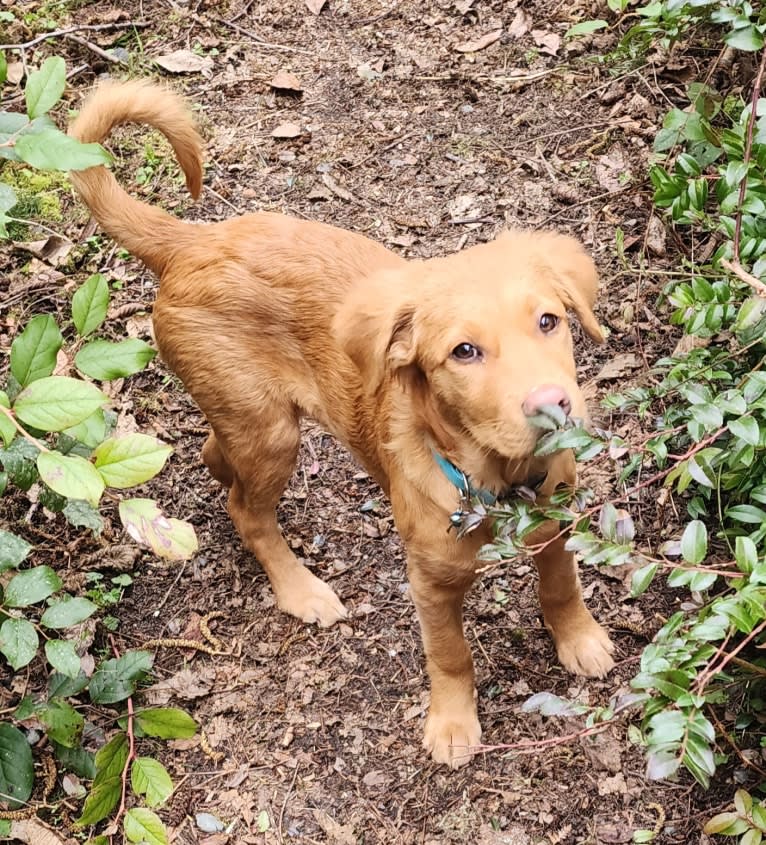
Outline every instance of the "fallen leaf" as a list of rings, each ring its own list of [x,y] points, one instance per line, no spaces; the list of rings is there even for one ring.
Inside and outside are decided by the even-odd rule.
[[[328,173],[322,173],[322,181],[328,189],[341,198],[347,201],[353,202],[357,204],[362,204],[353,194],[343,187]]]
[[[18,85],[24,77],[24,65],[20,62],[8,62],[8,66],[5,73],[5,78],[13,85]]]
[[[314,15],[319,15],[326,3],[326,0],[304,0],[307,7]]]
[[[273,88],[280,90],[288,91],[300,93],[304,90],[297,76],[291,72],[283,71],[279,71],[272,79],[269,84]]]
[[[561,37],[557,34],[553,32],[544,30],[532,30],[531,33],[534,41],[540,48],[540,52],[553,56],[557,55],[561,45]]]
[[[466,42],[455,47],[456,51],[467,53],[476,52],[485,48],[500,39],[503,33],[502,28],[490,32],[473,40]]]
[[[616,147],[606,155],[599,156],[595,166],[595,174],[598,184],[609,192],[621,191],[626,183],[626,177],[631,175],[624,154],[620,148]]]
[[[646,245],[648,250],[654,255],[660,257],[665,255],[666,251],[666,229],[662,220],[658,217],[653,215],[650,219],[648,223],[646,235]]]
[[[640,367],[641,363],[637,355],[633,353],[623,353],[615,356],[604,364],[598,373],[594,378],[594,382],[612,380],[624,377],[629,371],[634,370]]]
[[[324,810],[314,809],[313,814],[315,819],[326,835],[328,845],[356,845],[357,841],[352,824],[342,825],[330,817]]]
[[[465,15],[472,9],[475,0],[458,0],[455,3],[455,8],[460,14]]]
[[[509,27],[508,33],[515,38],[521,38],[530,30],[532,23],[531,15],[523,9],[518,9],[514,18]]]
[[[357,66],[356,71],[359,77],[368,81],[373,81],[381,77],[381,73],[373,68],[369,63],[363,63]]]
[[[618,772],[612,776],[601,778],[598,783],[598,793],[601,797],[612,794],[625,794],[627,791],[626,781],[622,772]]]
[[[375,787],[383,786],[390,782],[390,777],[380,770],[375,770],[367,773],[363,778],[363,783],[368,786]]]
[[[195,815],[195,821],[198,828],[206,833],[214,833],[223,831],[225,827],[224,823],[215,816],[206,812],[200,812]]]
[[[299,125],[288,121],[280,124],[271,131],[271,136],[278,139],[289,139],[299,137],[302,133]]]
[[[42,823],[35,819],[28,819],[12,822],[11,826],[10,835],[11,839],[20,841],[29,845],[67,845],[73,841],[71,838],[63,839]]]
[[[190,50],[181,49],[154,58],[154,62],[164,69],[172,73],[202,73],[209,72],[213,66],[213,60],[208,56],[200,56]]]

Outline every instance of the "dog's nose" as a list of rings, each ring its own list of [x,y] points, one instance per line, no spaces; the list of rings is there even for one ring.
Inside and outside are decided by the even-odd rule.
[[[565,390],[561,387],[556,385],[544,385],[536,388],[528,394],[522,404],[522,410],[526,416],[533,416],[540,412],[541,406],[550,405],[556,405],[560,407],[567,416],[571,413],[572,407],[571,401]]]

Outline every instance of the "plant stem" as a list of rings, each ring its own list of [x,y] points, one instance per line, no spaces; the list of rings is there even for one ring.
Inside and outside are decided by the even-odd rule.
[[[745,167],[745,174],[740,182],[737,211],[735,221],[735,230],[733,250],[734,265],[740,265],[740,246],[742,219],[742,209],[747,189],[749,165],[751,159],[754,129],[756,121],[757,106],[764,73],[766,66],[766,48],[762,53],[759,68],[753,86],[751,98],[751,111],[748,121],[746,141],[743,158],[743,163]]]
[[[41,452],[50,452],[51,450],[40,441],[35,438],[30,434],[18,423],[12,410],[1,405],[0,406],[0,410],[11,422],[20,434],[27,440],[37,447]]]
[[[127,724],[126,731],[129,742],[129,751],[121,775],[121,801],[116,815],[112,822],[115,827],[126,811],[127,782],[128,774],[131,764],[136,757],[135,748],[135,741],[133,721],[134,721],[134,710],[132,696],[127,697]],[[113,652],[116,658],[120,658],[120,653],[113,636],[110,634],[109,639]]]

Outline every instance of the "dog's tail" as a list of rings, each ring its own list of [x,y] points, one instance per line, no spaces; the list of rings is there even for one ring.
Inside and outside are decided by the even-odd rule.
[[[202,140],[195,128],[191,114],[183,99],[172,91],[148,82],[137,80],[119,83],[109,83],[99,86],[86,102],[68,131],[70,135],[83,142],[103,142],[115,127],[124,123],[148,124],[162,132],[171,144],[186,178],[187,187],[194,198],[199,196],[202,179]],[[103,229],[159,275],[163,272],[181,235],[189,226],[161,209],[131,197],[119,184],[112,172],[102,165],[83,170],[70,172],[70,177],[77,191]]]

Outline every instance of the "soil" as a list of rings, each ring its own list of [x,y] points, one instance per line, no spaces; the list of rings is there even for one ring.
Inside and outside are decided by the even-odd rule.
[[[583,719],[544,718],[519,709],[532,692],[547,691],[596,705],[627,689],[642,649],[678,600],[660,585],[633,601],[621,573],[583,571],[587,602],[618,643],[618,668],[605,680],[583,680],[564,673],[542,625],[530,562],[494,570],[478,581],[466,605],[466,628],[476,662],[480,712],[486,744],[512,747],[488,751],[456,773],[432,764],[420,746],[428,695],[419,632],[407,590],[402,549],[382,493],[337,444],[315,424],[306,425],[299,466],[280,506],[281,525],[297,554],[336,589],[353,615],[328,631],[304,625],[276,610],[264,573],[242,546],[226,514],[224,493],[199,461],[206,422],[176,380],[156,361],[145,373],[112,386],[113,401],[125,427],[159,435],[176,450],[163,474],[141,492],[196,526],[201,551],[187,564],[164,564],[146,553],[126,553],[116,523],[101,543],[76,533],[43,509],[5,500],[0,515],[33,542],[47,535],[52,557],[73,585],[94,565],[109,576],[127,569],[136,580],[114,612],[119,620],[116,639],[122,650],[157,637],[198,637],[201,617],[218,613],[211,625],[226,654],[210,655],[171,648],[158,650],[152,686],[140,701],[179,705],[191,712],[208,738],[145,745],[165,761],[178,787],[163,815],[177,843],[482,843],[486,845],[630,842],[635,829],[657,830],[656,843],[704,843],[703,822],[729,802],[733,787],[725,771],[717,792],[704,792],[685,775],[665,784],[646,781],[641,749],[629,741],[625,719],[593,737],[578,736]],[[196,205],[186,197],[167,146],[156,135],[126,129],[112,144],[121,178],[133,192],[193,220],[211,221],[254,210],[274,210],[363,232],[411,258],[446,254],[494,236],[502,227],[555,228],[581,238],[604,273],[599,315],[611,334],[603,348],[577,337],[579,370],[596,417],[631,436],[639,421],[605,419],[597,399],[641,374],[676,342],[655,304],[663,283],[665,229],[651,214],[651,195],[646,178],[652,138],[668,100],[679,101],[693,62],[670,70],[659,54],[634,67],[600,61],[616,43],[612,33],[567,42],[562,35],[574,21],[604,15],[598,4],[468,0],[330,1],[270,0],[211,3],[125,0],[120,3],[16,4],[16,8],[55,17],[55,25],[114,23],[114,30],[82,30],[83,45],[62,35],[26,53],[27,62],[63,54],[72,73],[67,103],[76,109],[86,89],[104,75],[157,75],[184,91],[194,104],[209,144],[205,191]],[[94,229],[74,197],[67,195],[58,232],[75,243],[66,275],[50,256],[18,243],[4,254],[0,346],[6,353],[15,330],[36,312],[68,313],[70,291],[96,270],[116,282],[109,332],[148,337],[156,279]],[[633,513],[644,536],[654,543],[674,528],[649,497]],[[601,494],[615,488],[619,466],[602,462],[587,471]],[[8,28],[11,42],[24,42],[40,32],[19,20]],[[204,812],[219,818],[227,830],[205,833],[195,816]],[[152,60],[176,52],[181,72],[162,71]],[[108,63],[97,51],[116,47],[129,64]],[[476,40],[500,30],[499,38],[484,46]]]

